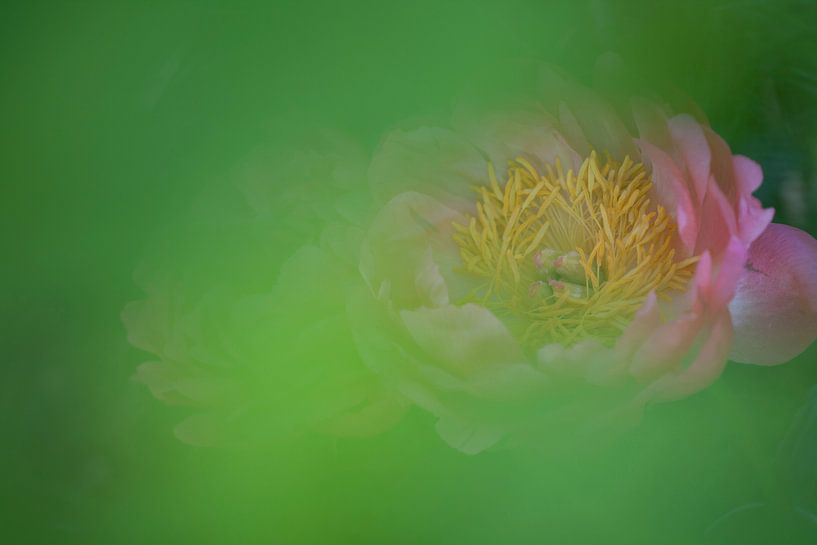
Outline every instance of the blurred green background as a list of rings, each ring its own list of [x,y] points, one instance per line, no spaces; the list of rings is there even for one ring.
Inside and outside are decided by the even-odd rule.
[[[263,141],[285,141],[302,123],[332,127],[373,148],[385,130],[406,118],[445,114],[463,92],[476,87],[490,90],[508,58],[533,58],[551,62],[588,81],[598,55],[614,50],[648,79],[670,83],[690,95],[735,150],[762,162],[767,180],[759,196],[783,221],[817,233],[815,157],[817,138],[817,6],[809,2],[732,1],[646,2],[509,0],[501,2],[317,2],[118,1],[12,2],[0,6],[0,92],[2,200],[2,329],[0,541],[7,543],[341,543],[560,543],[815,543],[817,528],[810,516],[817,504],[817,348],[779,369],[730,366],[716,386],[687,400],[653,409],[638,429],[604,452],[584,452],[570,458],[504,450],[468,458],[437,440],[429,416],[412,411],[399,427],[375,439],[309,442],[285,452],[246,452],[194,448],[177,442],[170,429],[187,411],[163,406],[129,378],[146,355],[129,346],[118,314],[126,302],[141,296],[131,276],[143,256],[176,233],[202,188],[224,177],[247,152]]]

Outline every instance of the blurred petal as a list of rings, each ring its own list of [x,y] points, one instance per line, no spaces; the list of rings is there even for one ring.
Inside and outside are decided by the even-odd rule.
[[[540,82],[541,94],[545,103],[559,104],[560,120],[569,123],[568,137],[575,137],[579,142],[586,141],[594,149],[601,153],[609,152],[612,156],[620,160],[625,156],[635,157],[637,151],[626,127],[612,106],[600,96],[577,84],[572,83],[550,68],[545,67],[540,70]]]
[[[485,370],[518,363],[526,361],[520,347],[505,326],[487,309],[474,303],[461,306],[450,306],[438,308],[421,308],[413,311],[407,310],[401,311],[400,315],[409,333],[415,341],[428,355],[437,359],[443,367],[460,376],[465,377]]]
[[[186,368],[176,365],[154,362],[147,362],[138,367],[134,379],[148,386],[155,397],[167,403],[195,406],[214,406],[226,403],[239,396],[239,390],[235,384],[230,381],[213,376],[207,376],[193,368]]]
[[[658,105],[649,100],[638,98],[632,100],[631,108],[633,113],[633,117],[638,130],[638,134],[640,139],[650,142],[662,149],[669,152],[673,147],[672,137],[669,130],[669,118],[665,111]]]
[[[394,426],[403,417],[410,404],[401,396],[397,395],[382,385],[374,383],[368,389],[365,403],[334,417],[327,425],[327,431],[338,436],[357,437],[367,437],[383,432]]]
[[[473,455],[481,452],[497,443],[505,433],[502,428],[468,421],[452,417],[444,417],[437,422],[436,429],[441,438],[450,446],[466,454]]]
[[[484,115],[461,112],[455,122],[456,127],[488,156],[496,169],[498,178],[502,177],[506,164],[519,157],[523,157],[538,169],[544,170],[545,166],[554,164],[558,158],[566,170],[571,168],[577,172],[582,160],[555,128],[556,122],[543,112],[534,110],[523,112],[501,112],[490,115]]]
[[[615,363],[609,350],[597,341],[589,339],[577,343],[571,346],[566,346],[558,343],[548,344],[539,349],[537,356],[539,367],[554,375],[578,377],[585,378],[594,383],[603,383],[609,381],[610,366]]]
[[[391,297],[401,307],[413,308],[424,305],[436,305],[448,299],[450,286],[446,286],[443,279],[450,277],[454,268],[460,263],[459,250],[452,238],[454,222],[464,224],[466,220],[462,214],[431,197],[420,193],[408,192],[394,197],[376,217],[361,250],[360,271],[375,294],[387,286]],[[460,282],[452,288],[465,289]],[[454,299],[461,294],[456,292]]]
[[[171,312],[170,303],[162,297],[150,297],[144,300],[134,301],[127,304],[120,315],[127,332],[127,337],[129,342],[138,348],[159,355],[163,353],[171,325],[168,318]]]
[[[588,157],[593,150],[591,145],[587,140],[584,132],[569,107],[565,104],[561,103],[558,110],[560,126],[561,131],[570,143],[571,147],[577,151],[583,157]]]
[[[448,290],[444,279],[440,272],[440,268],[434,260],[430,247],[419,266],[415,283],[417,289],[418,295],[423,303],[427,303],[433,306],[443,306],[449,304]]]
[[[738,362],[770,365],[783,363],[796,356],[811,344],[817,335],[817,240],[801,230],[781,224],[771,224],[750,247],[748,262],[730,306],[735,330],[735,340],[730,358]]]
[[[485,182],[488,178],[486,161],[477,148],[462,136],[450,130],[436,127],[421,127],[411,130],[398,129],[390,133],[381,144],[373,157],[368,174],[371,190],[380,201],[385,202],[404,192],[415,191],[427,194],[448,204],[456,203],[463,206],[470,206],[473,199],[471,186]]]
[[[455,381],[454,377],[444,376],[438,383],[425,376],[418,360],[408,353],[392,321],[392,315],[386,310],[386,306],[377,301],[369,291],[362,288],[350,291],[347,302],[347,308],[354,342],[363,362],[389,386],[400,392],[403,396],[422,408],[438,416],[448,413],[448,409],[441,401],[440,383],[454,387],[450,383]]]

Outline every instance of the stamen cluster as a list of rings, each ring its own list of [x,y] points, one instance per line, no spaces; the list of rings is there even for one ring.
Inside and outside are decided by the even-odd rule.
[[[559,161],[540,172],[522,156],[509,164],[505,183],[501,186],[489,164],[489,185],[474,188],[479,195],[475,213],[465,225],[455,224],[454,239],[460,249],[464,273],[484,279],[470,297],[518,323],[522,317],[521,336],[532,345],[553,342],[570,344],[589,336],[604,341],[615,339],[622,332],[651,291],[666,299],[672,290],[683,290],[693,271],[698,257],[679,258],[675,248],[675,223],[665,209],[651,200],[652,182],[643,164],[626,157],[620,162],[608,157],[601,160],[594,151],[582,164],[578,172],[565,171]]]

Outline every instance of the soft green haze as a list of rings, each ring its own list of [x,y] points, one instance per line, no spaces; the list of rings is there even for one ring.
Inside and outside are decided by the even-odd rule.
[[[0,543],[262,544],[680,544],[814,543],[817,524],[794,511],[817,511],[817,346],[783,367],[730,366],[715,386],[688,399],[650,409],[641,426],[610,443],[571,453],[557,444],[465,456],[441,443],[427,414],[410,410],[399,426],[375,438],[337,440],[311,434],[257,448],[196,448],[175,440],[171,429],[192,411],[164,405],[130,377],[148,355],[129,345],[119,315],[126,302],[142,297],[132,274],[145,259],[186,269],[185,290],[202,290],[234,262],[246,268],[240,282],[262,284],[272,279],[282,260],[313,233],[291,233],[286,223],[268,225],[272,237],[263,255],[242,255],[242,244],[264,246],[264,239],[243,240],[225,226],[240,210],[226,186],[248,154],[263,144],[274,150],[298,149],[318,128],[330,128],[371,152],[386,131],[411,119],[444,118],[463,96],[498,96],[517,88],[508,66],[523,58],[552,63],[589,84],[599,56],[613,50],[632,68],[624,89],[601,80],[614,91],[674,89],[696,103],[734,150],[759,160],[767,175],[759,198],[779,211],[776,219],[817,234],[817,60],[817,8],[806,2],[721,1],[669,2],[553,2],[521,0],[498,2],[190,2],[172,1],[6,2],[0,9],[0,108],[2,112],[2,315],[2,491]],[[316,358],[329,357],[326,348],[315,347]],[[316,201],[331,191],[316,188]]]

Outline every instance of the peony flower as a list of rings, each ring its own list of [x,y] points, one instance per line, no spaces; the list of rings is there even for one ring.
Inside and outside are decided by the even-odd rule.
[[[733,152],[709,126],[687,114],[670,115],[654,104],[635,102],[632,118],[635,135],[602,99],[573,87],[549,110],[540,104],[512,112],[457,113],[447,126],[393,130],[382,142],[367,167],[365,191],[348,181],[351,168],[317,169],[333,189],[332,203],[304,207],[329,217],[320,235],[304,245],[277,271],[277,280],[213,297],[212,292],[177,310],[174,289],[145,283],[150,299],[130,306],[124,315],[133,343],[159,356],[161,362],[143,365],[138,375],[163,400],[188,402],[218,413],[226,428],[246,411],[257,411],[254,426],[271,430],[315,428],[338,435],[369,435],[390,428],[411,404],[433,415],[439,435],[453,447],[470,454],[565,427],[584,431],[637,418],[646,404],[683,398],[707,387],[722,373],[727,361],[767,365],[784,363],[804,350],[817,335],[817,240],[794,228],[770,223],[774,214],[751,195],[763,181],[759,165]],[[275,208],[278,179],[255,175],[244,181],[254,240],[263,240],[266,222]],[[344,158],[345,145],[332,147],[330,166]],[[186,426],[179,435],[202,443]],[[214,308],[216,318],[204,320],[201,313]],[[321,191],[302,196],[306,203]]]
[[[383,141],[368,170],[371,187],[385,202],[371,224],[363,244],[360,268],[369,292],[358,291],[351,304],[364,361],[407,399],[438,417],[437,431],[451,446],[474,454],[504,439],[544,433],[555,422],[582,427],[618,416],[636,418],[645,404],[682,398],[709,386],[721,373],[728,361],[766,365],[783,363],[801,352],[817,337],[817,240],[797,229],[770,223],[774,213],[751,195],[763,181],[759,165],[737,154],[708,126],[687,114],[671,115],[649,103],[635,103],[635,137],[601,99],[584,93],[580,109],[562,103],[550,113],[541,107],[519,112],[455,116],[450,126],[396,130]]]

